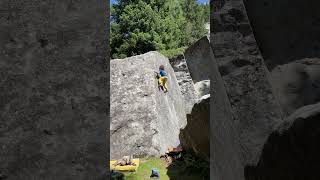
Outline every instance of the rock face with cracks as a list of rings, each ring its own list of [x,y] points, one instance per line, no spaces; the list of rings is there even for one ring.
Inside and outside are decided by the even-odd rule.
[[[180,90],[176,76],[167,58],[156,52],[150,52],[145,54],[123,59],[116,59],[111,61],[111,107],[110,144],[111,150],[110,155],[112,159],[119,158],[125,155],[148,156],[157,156],[164,153],[170,147],[179,145],[179,135],[180,129],[186,125],[186,116],[184,102]],[[160,64],[164,65],[169,77],[167,84],[169,90],[166,94],[159,90],[157,81],[154,71],[158,71]]]
[[[228,99],[222,99],[221,104],[217,102],[212,108],[219,112],[223,110],[222,106],[232,114],[232,120],[228,116],[224,118],[215,118],[215,113],[212,113],[212,121],[224,121],[222,122],[212,122],[215,124],[222,124],[225,131],[221,133],[216,125],[212,132],[215,138],[211,150],[214,155],[212,170],[212,179],[240,179],[245,179],[244,174],[244,169],[246,165],[253,164],[257,164],[262,151],[263,146],[274,126],[281,121],[282,115],[280,106],[274,94],[270,81],[270,75],[265,65],[262,57],[260,53],[249,22],[244,5],[242,0],[229,1],[221,0],[213,0],[211,3],[211,31],[210,40],[214,55],[218,65],[219,72],[222,76],[223,82]],[[214,92],[217,86],[212,85]],[[231,109],[227,108],[230,102]],[[234,148],[236,146],[236,150],[230,150]]]
[[[237,125],[233,120],[232,109],[222,77],[218,69],[219,69],[218,64],[215,58],[213,58],[211,77],[211,81],[212,81],[210,89],[211,93],[210,106],[210,172],[211,170],[210,179],[227,179],[229,180],[236,179],[243,177],[240,146],[239,138],[238,134]]]

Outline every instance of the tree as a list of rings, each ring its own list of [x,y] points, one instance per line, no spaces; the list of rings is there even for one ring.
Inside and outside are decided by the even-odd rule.
[[[196,0],[118,0],[117,4],[112,5],[111,12],[111,43],[110,41],[112,58],[122,58],[145,53],[149,51],[160,50],[166,50],[173,49],[188,45],[198,38],[202,37],[205,33],[203,13],[203,9],[196,2]]]

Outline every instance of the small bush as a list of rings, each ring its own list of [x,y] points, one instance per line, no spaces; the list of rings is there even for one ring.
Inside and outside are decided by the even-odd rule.
[[[209,162],[203,159],[196,156],[192,153],[188,153],[190,152],[187,153],[183,155],[183,160],[186,167],[186,170],[190,172],[199,173],[203,176],[208,176],[210,171],[210,166]]]

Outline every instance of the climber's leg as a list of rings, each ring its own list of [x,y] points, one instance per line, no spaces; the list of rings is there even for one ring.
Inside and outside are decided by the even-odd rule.
[[[167,77],[160,77],[159,79],[159,83],[161,87],[161,89],[165,92],[169,91],[168,90],[166,82],[167,84]]]
[[[165,89],[164,93],[165,92],[169,91],[168,90],[167,85],[167,77],[163,77],[163,86]]]
[[[164,91],[163,80],[163,79],[164,78],[160,77],[158,82],[159,84],[160,89],[163,91]]]

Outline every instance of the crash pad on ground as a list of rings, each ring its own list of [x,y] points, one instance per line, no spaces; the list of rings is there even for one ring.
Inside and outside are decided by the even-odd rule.
[[[118,165],[117,166],[113,165],[116,163],[116,160],[111,160],[110,163],[110,170],[125,171],[137,171],[137,170],[139,166],[140,161],[137,157],[137,159],[133,159],[132,162],[136,164],[135,166],[131,165],[122,166]]]

